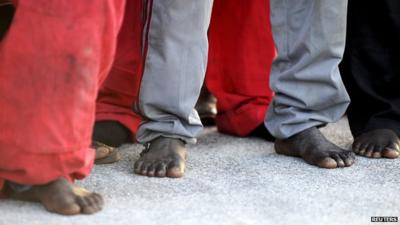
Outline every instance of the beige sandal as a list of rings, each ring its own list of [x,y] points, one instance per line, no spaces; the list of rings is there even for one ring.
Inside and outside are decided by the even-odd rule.
[[[108,151],[108,155],[102,158],[95,159],[95,164],[109,164],[117,162],[121,159],[121,155],[120,154],[117,150],[116,148],[106,145],[100,142],[94,141],[93,140],[92,146],[96,151],[101,147],[107,149]]]

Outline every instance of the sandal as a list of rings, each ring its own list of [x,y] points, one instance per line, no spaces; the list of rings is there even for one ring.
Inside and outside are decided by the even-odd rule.
[[[121,159],[121,155],[120,154],[117,150],[116,148],[106,145],[100,142],[94,141],[93,140],[92,146],[96,151],[97,154],[97,149],[101,147],[102,148],[104,148],[108,150],[108,155],[102,158],[96,158],[95,160],[95,164],[109,164],[114,163],[120,160]]]

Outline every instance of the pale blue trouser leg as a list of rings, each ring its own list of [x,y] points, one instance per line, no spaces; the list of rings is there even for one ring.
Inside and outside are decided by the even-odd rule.
[[[196,137],[203,128],[199,117],[194,108],[204,79],[207,62],[208,48],[207,30],[210,22],[212,4],[212,0],[154,0],[148,38],[148,53],[146,59],[144,74],[142,79],[139,97],[139,109],[145,120],[140,126],[136,136],[139,143],[146,143],[160,136],[178,138],[190,143],[195,143]]]
[[[271,8],[271,20],[274,37],[279,56],[273,63],[271,74],[271,85],[276,94],[266,116],[265,123],[269,131],[277,138],[284,139],[312,127],[336,121],[344,114],[349,102],[349,98],[341,79],[338,68],[344,51],[347,8],[347,0],[270,0]]]

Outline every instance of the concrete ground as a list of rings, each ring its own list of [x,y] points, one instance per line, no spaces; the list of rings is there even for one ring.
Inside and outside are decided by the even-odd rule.
[[[65,217],[48,213],[38,204],[10,201],[0,201],[0,225],[7,225],[72,225],[76,224],[89,225],[123,225],[127,224],[154,225],[158,224],[171,225],[271,224],[275,225],[286,224],[370,224],[370,216],[400,216],[400,160],[374,159],[357,158],[356,164],[350,168],[331,170],[319,169],[304,163],[302,160],[278,155],[274,152],[272,143],[253,138],[239,138],[218,134],[214,128],[206,130],[199,140],[198,145],[190,147],[187,175],[182,179],[162,179],[141,177],[132,174],[132,162],[137,159],[142,147],[138,145],[125,146],[121,149],[124,159],[115,165],[95,166],[92,176],[80,183],[86,187],[104,194],[106,206],[102,212],[92,216],[83,216]],[[352,140],[346,120],[342,120],[323,129],[327,137],[342,147],[349,147]]]

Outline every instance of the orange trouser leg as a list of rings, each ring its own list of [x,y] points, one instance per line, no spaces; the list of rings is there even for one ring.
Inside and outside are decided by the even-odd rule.
[[[274,45],[271,31],[269,15],[269,0],[215,0],[209,34],[210,49],[209,50],[209,60],[206,78],[206,84],[209,89],[217,98],[218,115],[216,120],[219,131],[240,136],[245,136],[263,123],[267,107],[271,101],[273,94],[269,86],[269,74],[272,61],[275,55]]]
[[[55,1],[39,0],[31,1],[19,0],[13,24],[0,46],[0,189],[5,180],[22,184],[34,185],[47,183],[62,176],[71,181],[87,176],[92,168],[95,152],[89,148],[95,113],[95,102],[99,84],[104,78],[111,66],[114,55],[116,38],[122,19],[124,8],[124,0],[59,0]]]

